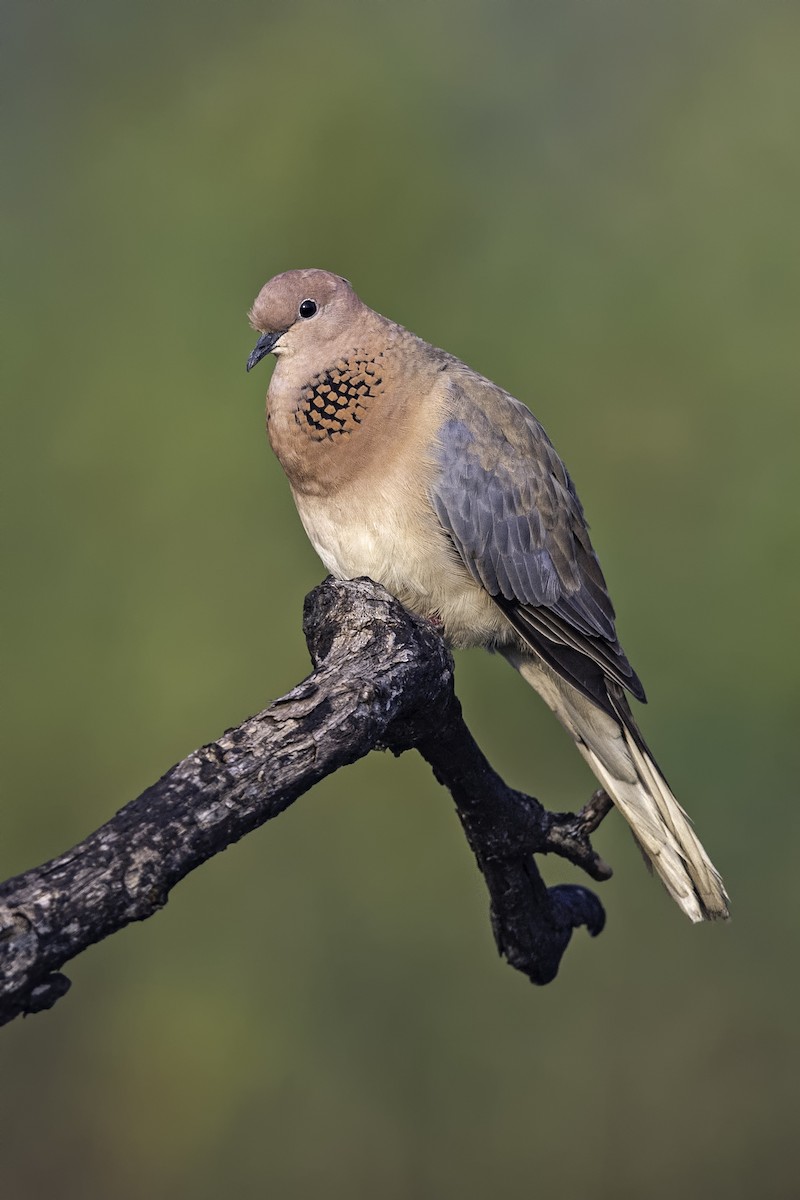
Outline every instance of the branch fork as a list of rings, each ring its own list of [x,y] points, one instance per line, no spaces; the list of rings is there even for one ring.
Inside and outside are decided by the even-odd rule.
[[[466,726],[454,689],[452,657],[434,626],[412,615],[372,580],[338,581],[327,579],[305,599],[304,629],[314,668],[310,676],[263,711],[194,752],[67,853],[0,884],[0,1024],[51,1007],[71,986],[61,967],[80,952],[133,921],[148,919],[164,905],[172,888],[197,866],[284,810],[323,777],[379,748],[400,754],[414,747],[429,762],[438,781],[451,791],[461,823],[489,892],[492,927],[499,952],[536,985],[552,981],[574,929],[584,925],[593,937],[603,929],[605,917],[601,903],[591,890],[577,885],[544,886],[533,855],[555,853],[580,867],[595,881],[607,879],[612,871],[592,849],[590,837],[612,805],[602,790],[577,814],[548,812],[536,799],[507,787],[486,760]]]

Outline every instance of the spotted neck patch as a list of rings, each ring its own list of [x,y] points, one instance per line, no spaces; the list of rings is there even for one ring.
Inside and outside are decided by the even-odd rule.
[[[384,392],[383,371],[383,352],[370,357],[358,353],[351,358],[338,360],[335,365],[313,378],[301,391],[301,398],[296,413],[296,421],[316,441],[327,439],[347,439],[361,424],[370,406]]]

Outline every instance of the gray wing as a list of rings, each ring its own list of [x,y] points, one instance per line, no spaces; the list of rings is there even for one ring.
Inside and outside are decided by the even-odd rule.
[[[449,415],[439,434],[439,471],[430,492],[435,511],[468,569],[501,608],[521,637],[561,674],[607,708],[606,683],[612,680],[644,701],[642,686],[619,645],[615,630],[615,614],[598,561],[591,544],[583,511],[570,477],[541,425],[524,405],[480,377],[471,376],[466,387],[453,382]]]

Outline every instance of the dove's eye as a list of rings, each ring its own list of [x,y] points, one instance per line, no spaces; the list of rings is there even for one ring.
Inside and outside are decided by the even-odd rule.
[[[306,319],[313,317],[317,311],[317,303],[311,299],[306,299],[301,302],[298,312],[301,318]]]

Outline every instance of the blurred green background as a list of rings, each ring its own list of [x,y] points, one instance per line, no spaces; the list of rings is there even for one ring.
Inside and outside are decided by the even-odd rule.
[[[465,359],[531,404],[566,458],[583,498],[619,613],[621,637],[651,696],[642,724],[733,894],[730,926],[692,928],[645,872],[621,820],[611,817],[596,839],[617,874],[602,890],[610,923],[597,942],[577,934],[555,984],[538,991],[496,958],[482,885],[446,796],[419,759],[376,756],[337,776],[179,886],[162,914],[94,948],[68,968],[75,987],[54,1010],[0,1032],[0,1193],[4,1198],[335,1197],[786,1197],[796,1195],[800,985],[797,955],[797,681],[800,232],[800,8],[703,0],[288,4],[5,1],[2,55],[4,683],[0,872],[7,877],[68,847],[191,750],[281,694],[308,671],[300,625],[302,597],[322,577],[262,431],[266,368],[246,377],[247,308],[264,279],[291,266],[325,266],[349,276],[367,302]],[[556,807],[575,808],[593,781],[545,708],[502,663],[476,653],[458,659],[458,687],[478,740],[505,777]],[[548,860],[552,881],[578,877]]]

